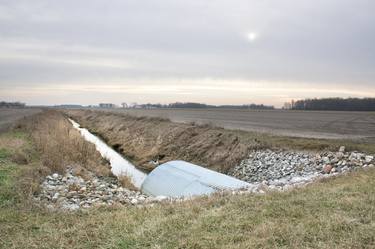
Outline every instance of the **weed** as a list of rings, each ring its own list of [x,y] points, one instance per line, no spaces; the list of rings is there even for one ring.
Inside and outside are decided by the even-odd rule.
[[[49,174],[51,169],[41,165],[42,156],[34,156],[27,165],[18,165],[9,160],[17,150],[25,151],[23,146],[29,146],[25,136],[21,144],[17,137],[0,135],[0,150],[5,159],[0,164],[0,248],[183,248],[368,248],[375,248],[375,221],[374,217],[375,197],[375,169],[361,170],[314,183],[306,187],[283,192],[274,192],[263,195],[248,194],[244,195],[226,195],[218,194],[176,203],[165,203],[142,207],[114,207],[98,208],[70,213],[57,211],[53,212],[34,207],[28,198],[39,186],[38,177]],[[49,138],[56,139],[56,134],[48,129]],[[31,129],[35,142],[41,136],[34,134]],[[85,165],[90,169],[96,166]],[[6,150],[1,146],[7,144]],[[77,161],[85,162],[84,158]],[[76,158],[69,154],[69,158]]]
[[[140,168],[146,171],[151,171],[156,166],[148,162],[156,159],[160,155],[165,155],[160,163],[172,160],[180,159],[188,161],[225,173],[232,167],[248,156],[250,151],[267,148],[318,151],[326,150],[337,151],[342,144],[349,150],[356,150],[375,154],[375,143],[361,141],[320,139],[298,138],[281,136],[238,130],[229,130],[217,127],[212,124],[182,123],[175,123],[150,117],[136,117],[125,114],[96,111],[70,110],[68,114],[99,136],[104,137],[106,142],[113,147]]]
[[[126,188],[130,190],[131,190],[135,191],[140,190],[134,186],[131,180],[131,177],[127,175],[122,175],[118,177],[118,181],[122,187]]]
[[[4,148],[0,148],[0,159],[5,159],[9,157],[10,156],[10,152],[6,149]]]
[[[17,152],[13,153],[12,158],[12,162],[16,163],[17,164],[24,165],[29,163],[29,159],[27,154],[22,151],[15,151]]]
[[[41,162],[53,172],[63,173],[67,167],[77,166],[81,166],[92,172],[96,173],[97,175],[108,176],[112,175],[110,167],[106,162],[102,160],[94,145],[84,140],[78,131],[73,128],[71,123],[58,111],[48,110],[22,120],[23,131],[30,134],[35,145],[41,157]],[[81,169],[82,174],[85,172]]]

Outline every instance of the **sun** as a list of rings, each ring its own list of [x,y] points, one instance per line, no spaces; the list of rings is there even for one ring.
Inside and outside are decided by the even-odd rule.
[[[247,34],[247,37],[250,42],[251,42],[255,41],[258,37],[258,34],[254,32],[251,32]]]

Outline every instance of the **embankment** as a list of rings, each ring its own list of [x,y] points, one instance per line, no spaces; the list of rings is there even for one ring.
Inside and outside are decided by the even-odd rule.
[[[157,166],[152,161],[161,163],[171,160],[183,160],[204,166],[211,169],[226,173],[249,155],[251,151],[268,148],[273,149],[285,149],[303,151],[338,151],[339,147],[343,145],[350,151],[358,151],[375,154],[375,143],[366,142],[361,140],[321,139],[301,138],[282,136],[238,130],[229,130],[211,125],[199,125],[195,123],[175,123],[166,119],[151,117],[140,117],[132,116],[122,113],[117,113],[94,110],[66,110],[66,114],[76,120],[84,127],[101,137],[108,144],[125,156],[138,167],[148,172]]]
[[[76,129],[72,125],[60,112],[52,110],[47,110],[25,118],[19,121],[16,126],[19,131],[28,134],[38,153],[43,166],[49,171],[45,173],[64,173],[68,167],[73,167],[76,172],[83,176],[87,177],[91,172],[98,176],[112,176],[111,170],[109,164],[101,156],[92,143],[86,141]]]
[[[235,165],[248,155],[249,151],[265,146],[252,137],[246,136],[241,136],[238,132],[226,130],[222,128],[217,128],[207,125],[197,125],[193,123],[173,123],[168,120],[156,118],[144,117],[135,117],[127,115],[95,111],[71,110],[66,113],[79,122],[82,126],[99,135],[109,144],[118,151],[125,155],[139,167],[150,172],[156,165],[152,161],[160,163],[177,159],[189,161],[209,168],[223,172],[227,172],[229,168]]]

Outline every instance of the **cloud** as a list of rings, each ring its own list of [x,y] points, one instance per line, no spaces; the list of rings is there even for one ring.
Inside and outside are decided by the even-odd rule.
[[[237,100],[220,93],[227,91],[239,96],[238,101],[246,102],[252,96],[259,98],[280,89],[283,96],[303,97],[309,91],[319,96],[335,95],[342,96],[350,94],[359,95],[374,93],[375,65],[375,32],[374,28],[375,18],[372,12],[375,4],[372,0],[325,0],[247,1],[243,0],[225,1],[196,1],[168,0],[158,1],[82,0],[50,1],[44,0],[28,1],[24,0],[14,1],[0,0],[0,86],[3,90],[0,97],[5,98],[5,90],[16,96],[26,89],[32,93],[57,86],[67,89],[74,85],[80,86],[74,90],[77,96],[94,85],[102,84],[102,91],[114,94],[122,88],[132,92],[130,97],[143,99],[142,92],[156,102],[171,98],[166,95],[186,93],[189,99],[216,102],[227,102]],[[256,88],[252,91],[246,84],[239,88],[238,82],[267,82],[266,89]],[[194,82],[202,82],[199,90]],[[64,96],[69,100],[72,94]],[[210,83],[204,79],[214,79]],[[30,98],[30,102],[39,100]],[[265,97],[264,101],[271,101]],[[284,85],[279,87],[281,81]]]
[[[33,99],[44,100],[40,103],[59,104],[66,103],[68,96],[70,102],[74,100],[75,103],[86,104],[98,103],[104,101],[109,101],[114,103],[129,102],[151,102],[166,103],[180,101],[188,101],[205,102],[211,104],[223,104],[266,103],[280,106],[284,102],[292,99],[305,98],[311,98],[317,96],[328,97],[332,96],[353,97],[365,97],[363,96],[375,97],[375,92],[371,92],[371,88],[353,86],[351,87],[339,87],[336,85],[326,85],[325,88],[308,88],[309,84],[303,83],[296,84],[291,82],[253,82],[241,80],[222,80],[205,78],[203,79],[168,79],[160,80],[140,79],[136,80],[132,79],[125,80],[121,82],[97,82],[94,84],[79,84],[71,82],[64,84],[58,84],[52,83],[48,85],[21,86],[10,88],[0,88],[0,92],[10,100],[20,100],[16,97],[22,97],[26,102]]]

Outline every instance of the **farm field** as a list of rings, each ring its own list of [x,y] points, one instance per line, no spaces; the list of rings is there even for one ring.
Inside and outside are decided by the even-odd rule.
[[[374,167],[361,168],[330,178],[320,180],[300,188],[295,188],[280,192],[265,189],[265,194],[248,193],[235,195],[217,194],[180,202],[159,202],[148,205],[124,203],[105,204],[113,198],[105,192],[113,183],[127,187],[111,175],[107,162],[101,158],[93,145],[85,141],[67,120],[67,114],[102,136],[106,136],[107,142],[127,155],[134,149],[133,162],[141,154],[149,151],[144,158],[139,158],[138,162],[146,161],[162,153],[167,159],[180,158],[204,163],[214,169],[221,170],[212,166],[224,158],[230,158],[223,167],[234,166],[236,160],[246,156],[248,150],[266,147],[319,148],[338,150],[338,146],[343,144],[349,148],[374,151],[372,145],[333,140],[281,137],[262,135],[246,131],[232,131],[205,125],[173,123],[159,118],[142,118],[105,112],[47,110],[14,122],[13,128],[0,133],[0,224],[0,248],[291,248],[374,248],[374,242],[374,174]],[[83,186],[79,184],[100,181],[98,187],[106,189],[95,194],[103,203],[84,208],[92,185]],[[73,182],[65,195],[46,197],[46,189],[52,191],[63,186],[63,175]],[[75,210],[55,209],[54,204],[63,203],[68,200],[78,201],[80,208]],[[190,149],[187,154],[181,153],[182,149]],[[163,140],[158,134],[167,134]],[[159,142],[153,147],[155,138]],[[190,142],[195,146],[186,147]]]
[[[375,249],[375,55],[374,51],[375,35],[375,0],[289,1],[268,0],[264,1],[87,1],[0,1],[1,64],[0,75],[0,249],[249,249]]]
[[[41,111],[41,109],[33,108],[25,108],[21,109],[11,108],[0,108],[0,131],[2,131],[13,124],[16,121],[25,117],[30,116],[37,113]]]
[[[298,111],[276,110],[251,110],[229,109],[99,109],[101,110],[124,113],[137,116],[145,116],[167,118],[174,122],[196,122],[202,124],[210,124],[228,129],[239,129],[249,131],[261,132],[289,136],[315,138],[342,139],[375,138],[375,112],[352,112],[330,111]]]
[[[237,164],[252,151],[264,149],[285,149],[301,151],[336,151],[344,145],[348,150],[375,153],[375,143],[369,139],[323,139],[275,135],[251,131],[225,129],[208,124],[202,125],[193,122],[177,123],[158,117],[151,117],[128,115],[129,112],[88,110],[65,110],[65,113],[83,126],[99,136],[111,146],[128,158],[141,169],[151,171],[155,166],[152,161],[166,162],[172,160],[184,160],[225,173]]]

